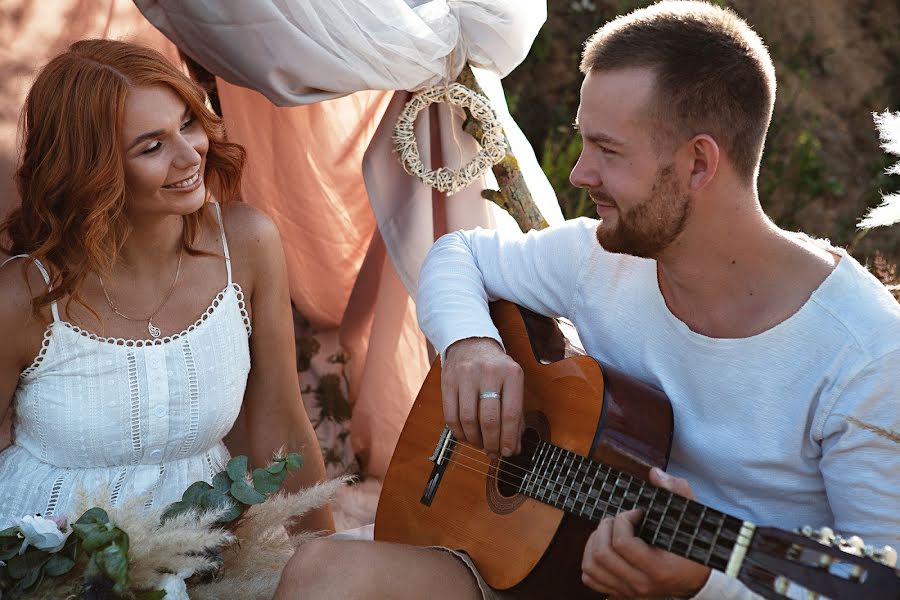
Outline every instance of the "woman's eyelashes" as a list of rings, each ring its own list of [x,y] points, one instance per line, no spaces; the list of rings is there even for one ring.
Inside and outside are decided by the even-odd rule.
[[[162,142],[158,141],[155,141],[149,146],[142,151],[141,154],[151,154],[159,150],[162,146]],[[180,131],[184,131],[190,128],[195,124],[196,120],[194,116],[192,115],[182,123],[180,127]]]

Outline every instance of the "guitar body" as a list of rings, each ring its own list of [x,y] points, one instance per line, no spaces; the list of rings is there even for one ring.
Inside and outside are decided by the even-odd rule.
[[[496,460],[491,461],[483,452],[460,445],[454,452],[454,460],[447,465],[430,505],[420,502],[434,466],[430,460],[445,423],[441,404],[440,363],[436,361],[425,381],[406,421],[387,473],[376,514],[375,539],[424,546],[442,546],[463,550],[469,555],[488,584],[497,589],[509,589],[518,597],[594,598],[598,596],[581,583],[581,556],[594,524],[511,490],[497,481],[505,476]],[[646,480],[650,466],[666,467],[673,427],[671,405],[662,393],[584,355],[567,357],[566,340],[554,321],[507,302],[493,302],[490,311],[509,355],[523,368],[526,441],[538,438]]]

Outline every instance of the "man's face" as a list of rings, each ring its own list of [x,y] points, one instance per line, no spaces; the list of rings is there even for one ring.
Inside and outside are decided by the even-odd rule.
[[[597,240],[608,251],[650,258],[656,257],[677,238],[684,228],[690,215],[691,197],[679,183],[672,162],[673,149],[660,147],[659,140],[664,138],[651,116],[650,106],[653,99],[655,75],[648,69],[631,68],[612,71],[597,71],[589,73],[584,80],[576,123],[583,140],[583,150],[570,176],[572,185],[587,189],[596,206],[601,221],[597,229]]]

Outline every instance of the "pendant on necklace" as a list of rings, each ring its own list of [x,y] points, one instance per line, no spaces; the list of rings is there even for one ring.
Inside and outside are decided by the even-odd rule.
[[[161,334],[161,330],[152,323],[152,321],[148,320],[147,328],[150,334],[153,338],[159,338]]]

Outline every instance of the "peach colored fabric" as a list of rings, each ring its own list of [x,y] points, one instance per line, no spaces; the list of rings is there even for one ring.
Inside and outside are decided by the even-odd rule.
[[[130,0],[108,0],[87,2],[83,0],[55,0],[51,2],[36,2],[32,0],[2,0],[0,11],[0,85],[0,218],[2,218],[19,202],[13,180],[16,158],[16,138],[19,115],[31,83],[39,68],[73,42],[80,39],[95,37],[122,39],[133,41],[158,49],[175,62],[179,62],[177,49],[143,17]],[[10,437],[11,411],[0,427],[0,449],[8,445]],[[0,251],[0,262],[4,256]]]
[[[337,336],[342,347],[349,352],[350,399],[354,407],[351,428],[354,450],[361,454],[368,473],[381,477],[386,469],[405,417],[429,365],[425,341],[416,324],[413,302],[391,264],[376,225],[362,177],[362,156],[392,95],[385,92],[361,92],[325,102],[290,108],[277,108],[258,93],[218,80],[217,84],[229,138],[245,146],[249,154],[243,199],[269,213],[278,224],[287,254],[292,299],[300,313],[312,322],[319,336]]]

